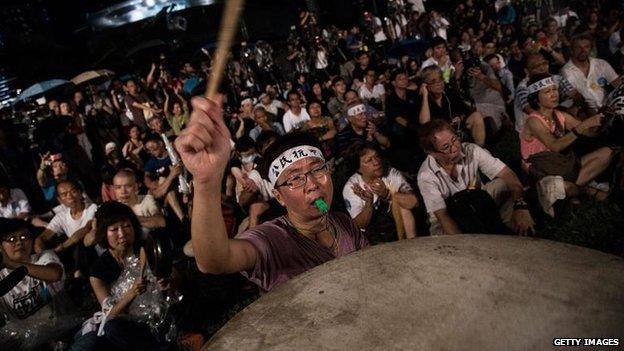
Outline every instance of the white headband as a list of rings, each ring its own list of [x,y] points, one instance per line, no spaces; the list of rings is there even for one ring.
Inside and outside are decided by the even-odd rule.
[[[274,186],[281,173],[285,171],[289,167],[296,161],[310,157],[316,157],[325,160],[322,151],[315,147],[307,145],[299,145],[285,151],[281,154],[271,163],[268,174],[269,180],[272,186]]]
[[[360,113],[362,113],[366,112],[366,109],[364,105],[362,104],[358,104],[348,109],[348,116],[354,116]]]
[[[558,84],[554,81],[552,77],[547,77],[532,84],[528,86],[528,93],[531,94],[553,85],[557,85]]]

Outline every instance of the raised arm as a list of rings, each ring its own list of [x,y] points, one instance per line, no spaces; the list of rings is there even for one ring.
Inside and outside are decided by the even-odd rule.
[[[419,114],[419,122],[420,124],[424,124],[430,121],[431,117],[428,99],[428,93],[427,84],[423,83],[420,88],[420,94],[422,98],[421,102],[421,106]]]
[[[147,76],[147,84],[149,85],[153,84],[155,80],[154,76],[156,68],[156,64],[152,62],[150,70]]]
[[[170,97],[166,89],[163,89],[163,92],[165,96],[165,100],[164,102],[163,109],[164,113],[167,118],[170,118],[171,114],[169,107],[170,99]]]
[[[232,273],[250,269],[254,267],[257,259],[257,251],[249,241],[229,239],[221,210],[221,183],[231,152],[230,133],[223,120],[222,96],[218,96],[214,101],[201,98],[192,99],[193,110],[190,123],[176,140],[176,148],[179,152],[187,169],[192,173],[194,180],[193,210],[191,225],[192,242],[198,267],[201,272],[215,274]]]

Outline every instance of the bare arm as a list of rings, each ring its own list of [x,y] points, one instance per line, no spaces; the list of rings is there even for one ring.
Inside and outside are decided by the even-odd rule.
[[[45,166],[44,167],[40,167],[37,171],[36,176],[38,184],[42,187],[46,185],[47,181],[46,169]]]
[[[147,76],[147,82],[148,86],[152,84],[153,83],[155,79],[154,80],[154,75],[156,68],[156,64],[152,63],[150,71]]]
[[[434,214],[438,220],[445,234],[461,234],[461,231],[454,220],[450,216],[445,208],[434,212]]]
[[[374,137],[375,139],[383,149],[386,149],[390,147],[391,145],[390,139],[384,135],[379,132],[375,132]]]
[[[62,267],[58,264],[52,263],[45,265],[39,265],[26,262],[17,262],[9,260],[4,258],[3,262],[3,266],[9,269],[15,269],[21,266],[25,266],[28,271],[28,276],[34,277],[34,278],[48,282],[55,282],[60,281],[62,277],[63,271]]]
[[[395,116],[395,121],[400,125],[404,127],[408,127],[409,123],[409,122],[405,117],[401,116],[397,116],[396,118]]]
[[[487,86],[501,93],[503,93],[503,87],[500,81],[497,79],[486,76],[488,75],[483,75],[481,79]]]
[[[426,85],[427,84],[423,83],[424,89],[424,93],[422,92],[423,88],[421,85],[421,90],[422,102],[419,114],[419,120],[420,124],[424,124],[430,121],[431,119],[430,109],[428,99],[428,92],[426,89]]]
[[[513,209],[511,225],[515,232],[520,235],[525,235],[533,231],[534,222],[528,208],[518,206],[517,208],[515,204]],[[496,177],[502,179],[512,194],[514,202],[517,201],[522,200],[524,191],[522,184],[514,172],[506,166],[499,173]]]
[[[531,135],[539,140],[550,150],[554,152],[559,152],[563,150],[572,144],[577,138],[574,134],[570,132],[559,138],[555,138],[545,127],[538,119],[534,118],[530,118],[525,122],[528,128]]]
[[[165,95],[165,99],[163,107],[163,110],[166,117],[169,118],[171,115],[170,108],[169,110],[170,97],[168,93],[167,93],[165,89],[163,89],[164,95]]]
[[[235,135],[236,139],[239,139],[243,137],[244,135],[245,127],[243,118],[239,118],[239,123],[240,121],[239,127],[236,132]]]
[[[113,306],[108,315],[109,320],[117,316],[123,314],[134,299],[143,292],[145,288],[145,284],[142,279],[123,295],[119,299]],[[98,278],[94,277],[90,277],[89,279],[92,288],[100,304],[103,304],[104,300],[110,296],[110,287],[105,282]]]
[[[72,234],[69,238],[59,245],[59,250],[54,251],[64,250],[69,248],[77,244],[84,239],[84,237],[91,231],[96,229],[92,227],[92,221],[89,221],[85,226],[79,229]]]
[[[255,266],[258,255],[254,246],[246,240],[229,239],[226,230],[221,208],[221,182],[231,153],[230,134],[223,120],[222,97],[218,96],[214,101],[200,98],[193,99],[193,115],[188,126],[181,134],[176,141],[176,146],[180,153],[185,165],[194,176],[194,191],[191,228],[192,240],[197,266],[201,272],[215,274],[232,273],[250,269]]]
[[[185,97],[180,94],[179,90],[175,90],[174,92],[178,98],[182,106],[184,113],[188,113],[189,111],[188,104]]]
[[[499,173],[496,177],[502,179],[512,194],[513,200],[523,199],[524,190],[522,184],[516,174],[508,167],[504,167]]]
[[[161,182],[156,181],[152,180],[149,173],[146,173],[144,181],[154,198],[161,198],[166,195],[173,182],[177,176],[181,174],[182,169],[180,165],[175,166],[170,166],[170,172],[168,176]]]
[[[41,253],[45,248],[46,244],[51,238],[55,236],[54,232],[48,229],[45,229],[44,232],[37,237],[34,242],[34,251],[37,253]]]
[[[330,117],[329,119],[331,120],[327,122],[328,130],[321,138],[321,141],[330,140],[334,138],[336,136],[337,132],[336,127]]]
[[[365,204],[361,211],[353,220],[356,226],[360,229],[365,229],[369,225],[372,218],[373,210],[373,206],[372,202],[365,202]]]
[[[405,209],[412,209],[418,206],[418,200],[415,194],[411,192],[402,193],[398,192],[397,192],[392,196],[399,205],[401,207]]]

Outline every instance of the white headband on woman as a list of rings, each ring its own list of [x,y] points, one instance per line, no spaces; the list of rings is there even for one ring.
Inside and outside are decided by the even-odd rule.
[[[272,186],[274,186],[281,173],[282,173],[295,162],[304,158],[313,157],[325,160],[322,151],[314,146],[304,145],[299,145],[285,151],[281,154],[271,163],[268,174],[269,180]]]
[[[531,94],[539,91],[553,85],[557,85],[557,84],[552,77],[547,77],[532,84],[528,86],[528,93]]]
[[[348,116],[354,116],[360,113],[362,113],[366,112],[366,109],[364,105],[362,104],[357,104],[359,105],[352,106],[352,107],[348,109]]]

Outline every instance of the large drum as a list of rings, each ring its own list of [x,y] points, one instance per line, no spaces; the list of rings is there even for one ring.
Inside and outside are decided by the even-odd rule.
[[[620,348],[624,340],[624,259],[581,247],[544,240],[510,236],[458,235],[422,238],[373,247],[323,265],[301,275],[261,298],[229,321],[204,347],[210,350],[519,350],[543,350],[553,348],[553,338],[620,338]]]

